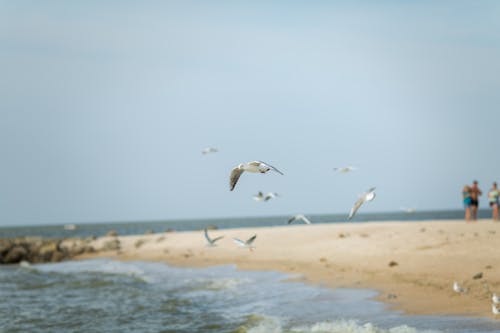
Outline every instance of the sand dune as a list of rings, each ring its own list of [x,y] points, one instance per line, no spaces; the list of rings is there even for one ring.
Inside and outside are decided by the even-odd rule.
[[[204,266],[235,263],[240,269],[273,270],[298,274],[303,281],[333,287],[364,287],[380,290],[380,298],[395,308],[414,314],[454,314],[491,317],[491,292],[500,293],[500,224],[484,220],[473,224],[467,224],[462,221],[388,222],[298,225],[275,227],[216,230],[210,231],[211,236],[226,236],[213,247],[206,247],[203,231],[118,237],[121,248],[117,251],[100,252],[94,255],[112,257],[122,260],[145,260],[164,261],[170,264],[184,266]],[[257,233],[254,252],[239,248],[233,243],[232,238],[246,239]],[[454,280],[470,290],[465,294],[457,294],[451,289]],[[112,237],[104,237],[96,240],[92,246],[99,248]]]

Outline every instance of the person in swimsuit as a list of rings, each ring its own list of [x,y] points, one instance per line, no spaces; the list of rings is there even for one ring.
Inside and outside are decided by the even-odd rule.
[[[462,191],[463,202],[465,210],[465,219],[467,222],[470,221],[471,217],[471,204],[470,187],[466,185],[465,185]]]
[[[488,199],[490,206],[492,209],[492,219],[495,221],[499,221],[499,202],[500,192],[497,187],[497,183],[495,182],[494,182],[491,189],[488,193]]]
[[[479,196],[481,196],[483,192],[479,189],[477,180],[474,180],[472,187],[470,187],[471,205],[471,216],[472,220],[477,220],[477,214],[479,202]]]

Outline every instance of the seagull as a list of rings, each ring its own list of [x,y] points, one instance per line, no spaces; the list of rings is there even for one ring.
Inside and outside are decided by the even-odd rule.
[[[271,199],[279,196],[278,194],[274,192],[270,192],[265,195],[261,192],[260,192],[252,198],[257,201],[267,201]]]
[[[254,235],[245,241],[243,241],[237,238],[233,238],[233,241],[241,247],[244,248],[248,248],[252,252],[255,247],[251,244],[253,243],[257,236],[258,235]]]
[[[218,152],[218,148],[208,147],[202,150],[202,154],[205,155],[210,153],[214,153]]]
[[[453,290],[458,293],[466,293],[467,291],[468,290],[464,288],[459,285],[458,282],[455,281],[453,285]]]
[[[492,304],[492,312],[495,316],[496,315],[500,314],[500,310],[497,308],[495,304]]]
[[[495,294],[497,293],[493,293],[492,298],[492,302],[495,304],[499,304],[500,302],[500,298]]]
[[[241,175],[245,171],[255,173],[265,173],[272,170],[282,175],[284,174],[274,167],[261,161],[253,161],[248,163],[240,164],[232,170],[230,177],[230,192],[235,188],[237,182]]]
[[[363,203],[367,201],[372,201],[375,197],[376,195],[374,191],[375,191],[375,187],[373,187],[366,191],[366,192],[359,196],[358,200],[356,201],[351,209],[350,214],[349,212],[348,220],[351,220],[354,216]]]
[[[301,220],[307,224],[311,224],[311,222],[308,218],[301,214],[299,214],[294,216],[290,218],[289,217],[288,224],[290,224],[296,220]]]
[[[204,231],[205,238],[207,242],[206,246],[211,247],[217,246],[216,245],[215,243],[219,240],[225,236],[221,236],[211,239],[208,234],[207,228],[205,228]]]
[[[358,169],[355,167],[349,166],[345,166],[347,167],[337,167],[333,169],[335,171],[341,173],[347,173]]]
[[[411,213],[415,213],[416,209],[417,208],[408,207],[410,208],[404,207],[400,207],[400,209],[406,213],[411,214]]]

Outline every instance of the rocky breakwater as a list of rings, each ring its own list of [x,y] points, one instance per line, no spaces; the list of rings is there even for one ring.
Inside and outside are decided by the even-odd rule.
[[[13,264],[25,261],[32,263],[57,262],[71,258],[78,255],[95,252],[94,248],[91,244],[94,238],[81,239],[79,238],[55,239],[51,239],[39,237],[20,237],[9,239],[0,239],[0,264]]]

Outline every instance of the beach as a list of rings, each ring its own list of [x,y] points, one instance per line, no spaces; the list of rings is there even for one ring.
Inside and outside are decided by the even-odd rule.
[[[203,231],[172,232],[141,235],[99,237],[90,244],[98,250],[106,245],[111,250],[81,255],[77,259],[90,259],[103,257],[126,261],[156,261],[182,267],[205,267],[229,264],[236,264],[239,270],[266,271],[275,271],[292,274],[294,280],[334,288],[365,288],[379,291],[377,299],[390,304],[391,308],[410,314],[435,315],[456,315],[495,318],[491,312],[491,293],[500,293],[500,266],[498,251],[500,231],[500,224],[484,219],[472,224],[457,220],[444,221],[404,222],[393,221],[381,222],[296,225],[215,230],[208,230],[211,237],[224,236],[215,247],[207,247]],[[239,248],[231,238],[247,239],[257,234],[254,250]],[[467,289],[467,293],[455,293],[452,288],[454,280]],[[114,242],[115,247],[109,247],[110,242]]]

